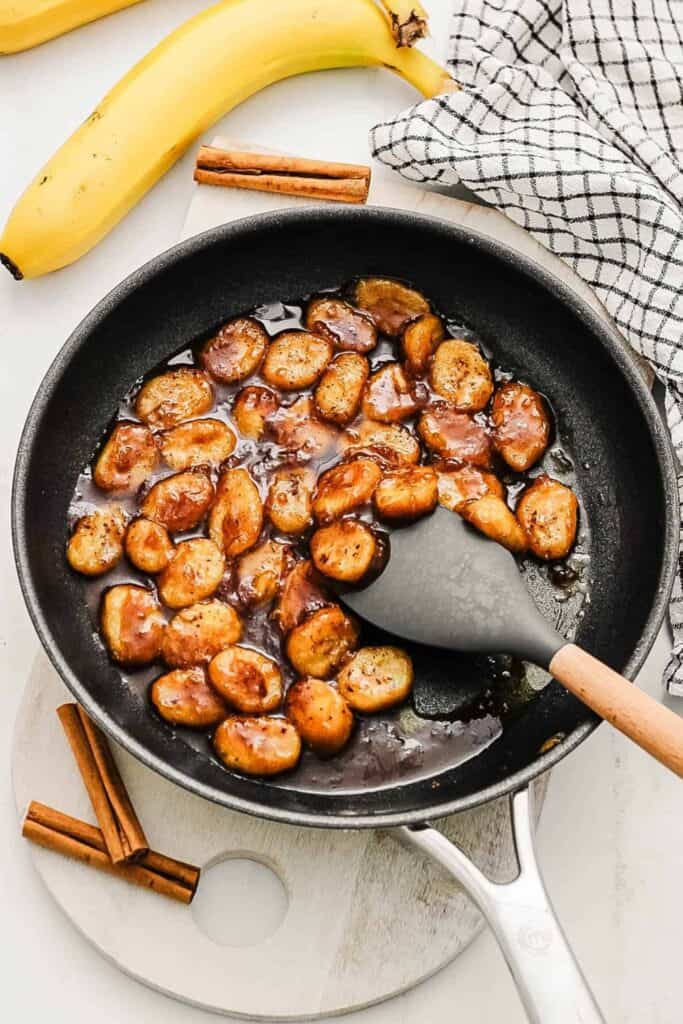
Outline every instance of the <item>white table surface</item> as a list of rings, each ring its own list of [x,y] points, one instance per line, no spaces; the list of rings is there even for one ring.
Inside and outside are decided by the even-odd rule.
[[[13,457],[24,416],[42,375],[68,334],[95,302],[132,269],[176,241],[191,193],[191,155],[187,155],[99,247],[76,265],[48,278],[17,284],[4,274],[0,279],[0,483],[2,502],[0,649],[3,708],[0,724],[2,759],[0,773],[0,869],[3,881],[0,923],[0,986],[4,1019],[15,1023],[49,1020],[51,1024],[117,1024],[137,1019],[147,1024],[209,1021],[207,1014],[170,1001],[127,978],[96,954],[55,908],[33,872],[18,830],[9,774],[12,727],[26,672],[38,646],[16,584],[9,539],[8,508]],[[609,1021],[615,1024],[674,1024],[682,1018],[683,982],[680,923],[683,832],[680,784],[604,726],[554,772],[538,843],[549,889],[567,931]],[[4,220],[23,186],[125,70],[168,31],[203,6],[202,0],[150,0],[23,55],[0,58],[0,220]],[[222,133],[293,151],[315,148],[322,157],[366,161],[368,128],[377,120],[414,102],[412,90],[383,71],[356,70],[304,77],[270,88],[221,121]],[[405,996],[356,1016],[359,1024],[401,1024],[416,1021],[521,1024],[524,1018],[503,960],[487,932],[450,968]],[[669,640],[661,635],[641,675],[640,685],[658,697]],[[432,0],[434,36],[445,40],[449,0]]]

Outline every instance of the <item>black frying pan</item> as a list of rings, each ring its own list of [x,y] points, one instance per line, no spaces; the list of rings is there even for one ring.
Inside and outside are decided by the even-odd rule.
[[[16,562],[27,606],[44,647],[69,688],[98,723],[145,764],[196,793],[231,808],[294,824],[331,827],[403,827],[403,836],[424,847],[457,874],[492,921],[510,961],[532,1020],[557,1022],[601,1019],[548,908],[533,862],[525,786],[579,744],[598,723],[593,714],[554,682],[507,724],[502,736],[471,761],[441,770],[437,778],[411,778],[392,785],[331,791],[250,780],[228,772],[164,725],[140,702],[131,701],[117,671],[96,639],[80,581],[68,568],[64,555],[66,514],[80,469],[87,463],[130,383],[175,351],[204,336],[228,317],[265,301],[300,297],[367,273],[405,278],[429,295],[443,313],[471,326],[505,367],[515,368],[552,399],[558,430],[575,459],[576,483],[590,532],[591,604],[577,626],[576,641],[630,678],[638,671],[660,627],[673,580],[678,550],[677,500],[673,462],[666,432],[647,390],[616,336],[576,295],[544,271],[498,243],[439,221],[391,210],[318,208],[258,216],[216,229],[171,249],[132,275],[100,303],[71,336],[46,375],[28,417],[17,457],[12,510]],[[521,874],[498,905],[495,888],[436,833],[416,825],[512,793]],[[432,684],[429,652],[422,652],[421,673]],[[565,738],[544,754],[538,753],[546,740],[559,734]],[[553,954],[551,990],[545,988]]]

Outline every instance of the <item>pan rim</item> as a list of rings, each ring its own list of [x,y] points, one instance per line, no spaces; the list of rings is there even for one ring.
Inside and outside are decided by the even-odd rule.
[[[662,477],[665,517],[659,586],[642,634],[623,672],[632,680],[647,657],[665,616],[677,565],[679,527],[675,462],[668,431],[643,380],[625,349],[625,342],[614,326],[602,319],[575,290],[533,260],[491,236],[440,218],[387,207],[338,208],[309,206],[253,215],[215,227],[177,244],[146,262],[107,293],[77,325],[50,365],[34,396],[21,434],[14,469],[11,502],[11,526],[14,555],[22,596],[41,644],[65,685],[109,736],[149,768],[188,791],[230,809],[273,821],[304,826],[331,828],[387,828],[421,824],[475,807],[518,791],[569,754],[601,723],[597,716],[581,724],[553,748],[522,769],[475,792],[415,810],[369,814],[312,812],[286,809],[231,794],[193,778],[175,768],[127,733],[92,699],[60,653],[40,604],[31,574],[23,513],[33,438],[62,373],[89,336],[92,326],[163,269],[197,252],[241,233],[279,228],[306,220],[363,219],[390,220],[408,225],[421,222],[510,265],[539,284],[575,314],[614,360],[635,398],[646,421]]]

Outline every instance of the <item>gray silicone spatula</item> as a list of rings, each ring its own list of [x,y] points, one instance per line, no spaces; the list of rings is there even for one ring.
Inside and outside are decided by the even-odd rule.
[[[469,652],[513,654],[549,670],[553,676],[595,712],[683,778],[683,720],[587,652],[558,635],[537,609],[512,556],[506,549],[476,531],[459,516],[439,506],[433,514],[391,534],[389,563],[379,577],[366,588],[340,593],[341,600],[360,617],[399,637],[437,647]]]

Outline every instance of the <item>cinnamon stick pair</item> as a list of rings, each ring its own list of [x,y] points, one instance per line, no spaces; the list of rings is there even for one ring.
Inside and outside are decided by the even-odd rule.
[[[194,178],[198,183],[295,195],[305,198],[320,199],[359,204],[367,201],[371,174],[368,166],[330,162],[283,155],[220,149],[201,145],[197,158]]]
[[[46,848],[81,861],[95,868],[184,903],[191,903],[198,884],[200,869],[151,850],[113,758],[106,738],[78,704],[64,704],[57,711],[88,793],[100,828],[94,826],[35,801],[30,803],[21,832],[26,838]]]
[[[92,867],[187,904],[191,902],[197,887],[200,873],[197,868],[149,850],[142,854],[139,861],[134,863],[112,863],[102,830],[33,800],[26,814],[22,832],[23,836],[44,847],[81,861]]]

